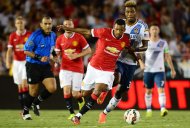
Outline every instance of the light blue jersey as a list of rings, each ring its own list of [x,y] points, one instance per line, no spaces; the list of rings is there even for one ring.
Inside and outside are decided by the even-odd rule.
[[[129,34],[130,35],[131,45],[133,48],[137,48],[142,46],[142,40],[149,40],[149,38],[148,25],[141,20],[137,20],[137,22],[132,25],[127,25],[126,23],[126,29],[125,33]],[[118,60],[119,61],[123,63],[129,64],[131,65],[135,65],[137,64],[135,59],[129,54],[127,54],[123,52],[122,52]]]
[[[159,39],[158,41],[154,42],[150,40],[148,43],[148,47],[145,53],[145,68],[144,72],[165,72],[164,61],[164,55],[165,53],[169,53],[169,50],[167,42],[165,40]]]
[[[41,30],[43,29],[39,29],[37,30],[31,34],[24,46],[24,51],[34,52],[34,53],[39,55],[41,56],[45,56],[49,57],[51,53],[54,46],[55,46],[56,34],[53,32],[52,31],[49,35],[43,34],[45,33]],[[42,62],[38,60],[36,60],[30,57],[31,56],[26,56],[26,61],[32,63],[40,64],[44,65],[45,64],[49,64],[49,62]]]

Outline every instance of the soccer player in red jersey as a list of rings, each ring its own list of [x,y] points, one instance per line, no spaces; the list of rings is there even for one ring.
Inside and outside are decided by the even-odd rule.
[[[78,100],[79,107],[79,111],[85,103],[84,98],[83,99],[81,92],[80,94],[81,89],[81,85],[83,77],[84,71],[84,66],[82,58],[84,56],[91,53],[91,49],[85,38],[80,34],[73,32],[69,31],[65,31],[65,33],[59,36],[56,41],[56,45],[55,50],[57,54],[62,56],[61,69],[60,74],[59,72],[60,85],[63,90],[64,97],[66,104],[67,109],[70,111],[70,116],[67,118],[70,119],[75,115],[74,113],[74,109],[72,103],[72,97]],[[68,19],[64,20],[63,25],[70,28],[74,28],[74,25],[72,20],[71,19]]]
[[[8,48],[6,55],[6,66],[9,70],[11,67],[11,61],[12,53],[14,53],[13,60],[13,69],[12,67],[14,83],[18,85],[18,98],[21,105],[21,109],[23,109],[24,103],[24,98],[28,92],[28,87],[26,79],[26,70],[25,65],[26,61],[25,60],[25,56],[23,48],[24,45],[29,36],[30,36],[31,32],[27,31],[25,28],[25,20],[22,16],[18,16],[17,18],[16,16],[15,23],[16,31],[11,33],[9,37]]]
[[[83,81],[82,88],[83,91],[84,89],[84,92],[88,92],[92,90],[93,88],[93,91],[91,95],[86,103],[82,108],[71,120],[75,125],[80,124],[80,120],[83,115],[89,110],[90,110],[95,103],[101,92],[109,90],[113,87],[112,86],[114,78],[114,73],[116,62],[121,51],[127,46],[129,46],[129,36],[126,34],[124,34],[125,28],[125,21],[122,19],[117,19],[114,24],[113,28],[96,28],[91,30],[87,29],[75,28],[69,28],[62,25],[58,26],[58,29],[62,29],[76,32],[83,34],[91,35],[98,38],[96,50],[88,65],[86,75]]]

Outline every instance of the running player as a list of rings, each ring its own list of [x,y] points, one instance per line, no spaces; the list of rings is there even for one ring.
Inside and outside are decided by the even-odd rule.
[[[84,66],[82,58],[84,56],[91,53],[91,49],[85,38],[81,35],[80,34],[68,31],[65,31],[65,33],[61,35],[57,38],[56,45],[56,51],[57,55],[62,55],[61,70],[59,74],[61,88],[63,88],[64,99],[65,99],[67,109],[70,111],[70,116],[67,118],[70,119],[75,115],[74,113],[74,109],[72,103],[72,97],[77,99],[78,101],[79,107],[79,111],[85,103],[84,98],[83,99],[81,92],[80,94],[81,89],[81,85],[83,77],[84,71]],[[64,20],[63,25],[70,28],[74,28],[74,25],[72,20],[71,19],[68,19]]]
[[[87,92],[91,91],[93,88],[93,91],[91,95],[86,103],[78,113],[71,119],[74,124],[80,124],[80,120],[83,115],[89,110],[90,110],[97,100],[102,91],[110,90],[112,87],[114,76],[115,65],[119,55],[122,50],[127,46],[129,46],[129,39],[128,35],[124,34],[125,28],[125,21],[122,19],[117,19],[114,24],[113,29],[109,28],[98,28],[90,30],[86,29],[74,28],[76,29],[70,29],[63,26],[59,26],[59,28],[62,28],[66,30],[78,32],[84,34],[92,35],[93,37],[97,37],[98,39],[96,47],[96,50],[88,65],[86,75],[83,81],[82,90],[84,90]]]
[[[120,83],[117,88],[116,92],[113,98],[112,98],[104,111],[100,113],[99,118],[99,123],[105,123],[106,121],[106,115],[113,110],[114,110],[117,105],[121,99],[123,93],[128,91],[130,87],[131,81],[133,80],[133,76],[135,71],[137,67],[137,62],[141,63],[139,64],[142,65],[143,65],[143,63],[140,57],[135,53],[133,52],[142,52],[146,51],[149,38],[149,35],[148,28],[147,24],[137,18],[136,8],[137,8],[136,2],[132,0],[125,2],[125,12],[126,20],[125,18],[126,24],[126,29],[125,33],[130,34],[131,46],[132,48],[133,49],[128,52],[122,52],[121,55],[118,60],[116,65],[116,72],[119,72],[120,75],[117,76],[122,76],[118,79],[120,79]],[[107,94],[102,95],[104,93],[102,93],[97,102],[101,102],[98,104],[101,104],[105,98],[105,95]],[[143,66],[141,66],[141,67],[143,68]]]

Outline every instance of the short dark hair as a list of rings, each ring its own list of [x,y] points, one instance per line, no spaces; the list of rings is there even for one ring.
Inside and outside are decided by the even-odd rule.
[[[124,25],[125,26],[126,25],[125,20],[124,20],[120,18],[118,19],[116,19],[114,23],[114,26],[116,24],[120,25]]]
[[[125,1],[125,5],[124,3],[125,7],[132,7],[136,8],[137,6],[137,5],[136,1],[132,0],[129,0]]]
[[[149,24],[149,28],[153,26],[158,26],[159,28],[159,25],[157,21],[154,21]]]
[[[49,16],[43,16],[42,20],[41,21],[44,19],[49,19],[47,20],[51,19],[51,20],[53,19]]]
[[[14,19],[17,20],[25,20],[23,16],[18,16]]]

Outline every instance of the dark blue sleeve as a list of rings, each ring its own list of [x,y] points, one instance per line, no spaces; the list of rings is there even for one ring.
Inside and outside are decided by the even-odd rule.
[[[35,40],[35,35],[37,34],[33,33],[32,33],[28,39],[24,46],[24,51],[31,51],[32,52],[35,46],[35,42],[34,38]]]

